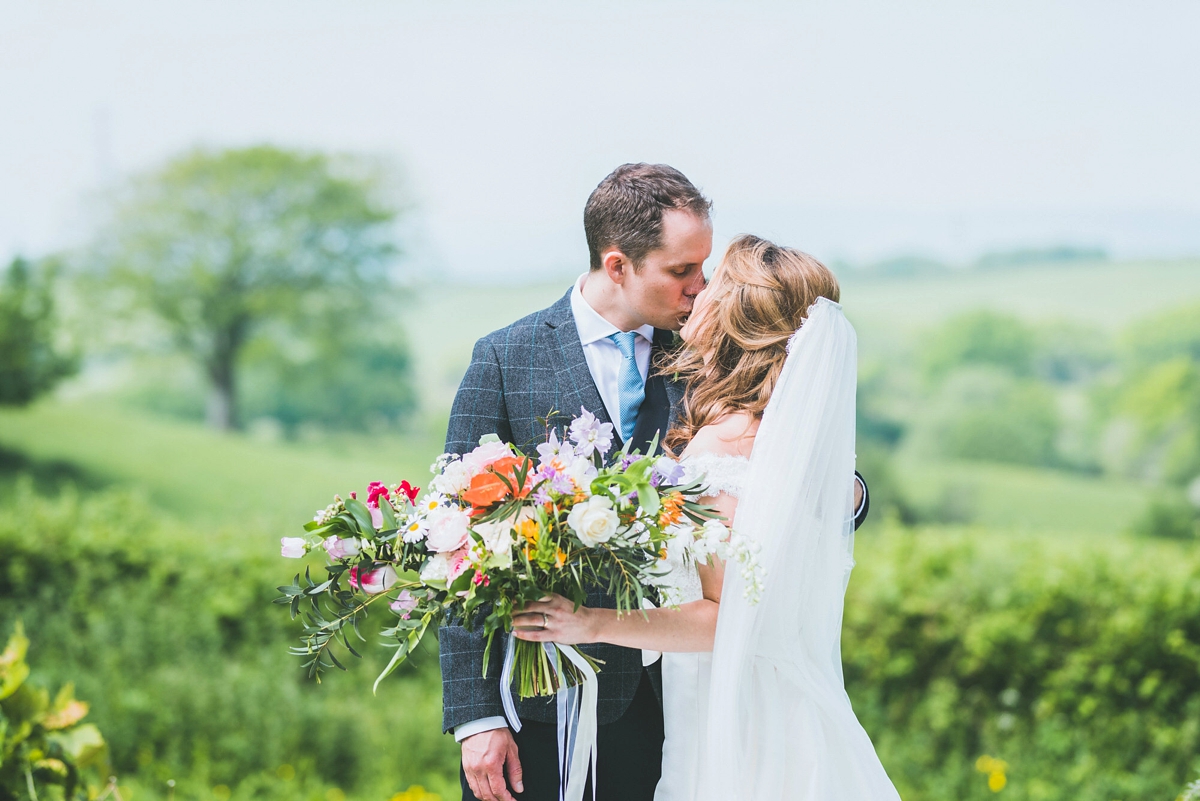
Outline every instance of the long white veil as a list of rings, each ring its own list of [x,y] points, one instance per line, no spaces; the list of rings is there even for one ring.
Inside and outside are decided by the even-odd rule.
[[[726,571],[713,655],[706,745],[701,767],[700,798],[715,801],[831,801],[899,798],[855,716],[844,688],[840,651],[843,600],[853,562],[853,488],[857,353],[856,334],[837,303],[821,298],[809,309],[807,318],[789,344],[789,354],[759,428],[734,526],[741,535],[760,545],[759,561],[768,568],[760,603],[753,605],[744,598],[744,582],[734,569]]]

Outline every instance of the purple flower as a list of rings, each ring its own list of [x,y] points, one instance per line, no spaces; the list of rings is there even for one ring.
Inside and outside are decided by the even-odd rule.
[[[657,487],[662,483],[670,485],[677,485],[683,480],[685,471],[683,465],[676,461],[664,456],[658,459],[654,464],[651,482],[653,486]],[[659,483],[654,483],[654,478],[659,478]]]
[[[614,428],[611,423],[602,423],[591,413],[581,406],[581,415],[572,421],[569,431],[569,439],[576,444],[575,453],[581,457],[590,457],[593,453],[598,452],[603,456],[611,449]]]

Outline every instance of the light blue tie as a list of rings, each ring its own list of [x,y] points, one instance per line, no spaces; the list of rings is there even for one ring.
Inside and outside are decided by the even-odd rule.
[[[618,377],[620,418],[622,423],[621,435],[624,442],[628,443],[632,437],[638,413],[644,399],[645,391],[644,380],[638,368],[635,356],[635,344],[636,332],[613,333],[609,338],[616,344],[623,356],[623,362]]]

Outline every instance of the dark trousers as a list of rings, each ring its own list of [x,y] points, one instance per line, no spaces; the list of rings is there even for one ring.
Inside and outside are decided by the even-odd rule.
[[[664,735],[662,708],[644,671],[639,687],[628,709],[616,722],[597,727],[597,775],[589,778],[584,798],[591,799],[591,779],[596,779],[596,801],[652,801],[660,775]],[[557,725],[527,721],[520,732],[514,734],[523,771],[524,792],[513,795],[521,801],[557,801],[559,788]],[[463,801],[478,801],[470,789],[460,767]]]

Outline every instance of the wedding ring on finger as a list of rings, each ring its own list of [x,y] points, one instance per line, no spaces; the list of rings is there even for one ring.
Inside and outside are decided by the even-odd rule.
[[[547,614],[543,612],[543,619],[542,630],[548,629],[548,618]]]

